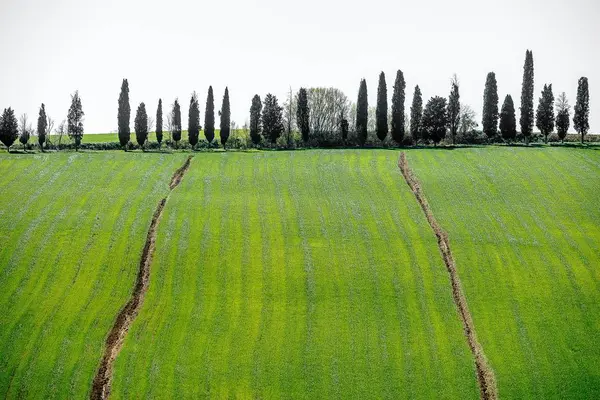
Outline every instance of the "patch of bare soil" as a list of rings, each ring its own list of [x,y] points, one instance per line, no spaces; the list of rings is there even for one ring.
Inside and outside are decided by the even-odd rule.
[[[486,358],[482,347],[477,338],[472,318],[468,308],[456,267],[451,251],[447,233],[443,230],[436,220],[432,211],[422,190],[419,182],[409,167],[404,151],[402,152],[399,161],[399,167],[407,183],[411,189],[426,216],[428,222],[435,234],[437,239],[439,249],[450,277],[453,298],[463,324],[464,330],[469,346],[474,358],[481,398],[487,400],[497,399],[498,397],[495,375]]]
[[[168,196],[159,201],[153,216],[147,235],[145,244],[140,261],[136,283],[131,298],[119,313],[112,328],[109,333],[105,343],[105,351],[93,382],[90,399],[97,400],[107,399],[110,393],[114,361],[122,348],[125,337],[140,309],[149,284],[150,268],[155,247],[156,233]],[[184,165],[176,170],[169,184],[170,192],[178,186],[189,167],[192,156],[186,159]]]

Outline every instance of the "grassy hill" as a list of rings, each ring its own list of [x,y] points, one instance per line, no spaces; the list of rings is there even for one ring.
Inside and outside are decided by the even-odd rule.
[[[433,233],[398,168],[399,150],[359,150],[196,152],[183,181],[170,195],[158,227],[148,293],[116,360],[111,398],[251,397],[256,398],[478,398],[475,367],[451,293],[450,282]],[[446,230],[477,334],[496,376],[500,398],[593,398],[600,390],[600,246],[600,148],[490,147],[407,150],[408,160],[440,225]],[[87,398],[113,320],[131,295],[147,231],[157,202],[168,193],[169,179],[190,153],[153,153],[107,151],[0,155],[0,398]]]

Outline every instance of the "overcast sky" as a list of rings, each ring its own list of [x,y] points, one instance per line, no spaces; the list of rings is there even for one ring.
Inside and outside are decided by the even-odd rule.
[[[496,72],[501,104],[506,94],[512,94],[518,112],[525,50],[533,49],[535,72],[535,107],[544,83],[552,83],[555,96],[565,90],[571,105],[575,104],[577,81],[582,75],[590,78],[591,132],[600,132],[600,0],[472,0],[390,1],[308,0],[289,2],[282,0],[146,1],[128,0],[0,0],[0,108],[11,107],[36,119],[40,103],[44,102],[48,113],[57,120],[65,119],[72,91],[79,89],[85,113],[85,131],[90,133],[115,131],[117,124],[117,102],[122,78],[129,79],[132,122],[138,103],[144,101],[153,115],[160,96],[168,106],[179,96],[185,128],[190,94],[195,90],[200,94],[202,125],[208,85],[212,85],[215,92],[215,108],[219,110],[225,86],[230,90],[232,119],[240,125],[247,121],[252,95],[274,93],[283,101],[288,88],[331,86],[341,89],[355,103],[361,77],[367,79],[370,105],[375,105],[378,73],[385,71],[390,98],[396,71],[403,70],[407,84],[406,109],[410,107],[414,85],[420,85],[425,101],[433,95],[449,96],[451,74],[456,73],[460,81],[461,101],[476,109],[480,125],[484,84],[488,71]]]

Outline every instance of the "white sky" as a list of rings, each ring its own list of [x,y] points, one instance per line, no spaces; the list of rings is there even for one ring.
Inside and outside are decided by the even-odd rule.
[[[555,96],[564,90],[574,106],[578,77],[587,76],[590,84],[591,132],[600,132],[600,0],[472,0],[390,1],[308,0],[289,2],[282,0],[145,1],[129,0],[0,0],[0,108],[12,106],[18,115],[25,112],[35,121],[40,103],[44,101],[48,113],[58,121],[66,117],[72,91],[79,89],[86,117],[86,133],[116,131],[117,103],[122,77],[129,79],[132,121],[139,102],[145,101],[151,115],[155,114],[158,98],[162,96],[165,110],[179,96],[185,126],[190,94],[195,89],[200,95],[202,125],[208,85],[213,85],[215,92],[215,109],[220,109],[224,88],[229,86],[233,119],[240,125],[247,119],[252,96],[257,93],[263,98],[267,91],[276,94],[282,103],[289,87],[332,86],[342,89],[352,101],[356,101],[360,78],[367,78],[370,106],[375,104],[378,74],[385,71],[390,98],[397,68],[403,70],[407,84],[406,108],[409,109],[415,84],[420,84],[425,102],[432,95],[448,96],[452,74],[457,72],[461,85],[461,101],[475,108],[480,121],[485,78],[489,70],[497,73],[500,106],[506,94],[511,94],[518,110],[525,52],[528,48],[533,50],[535,69],[535,107],[544,83],[553,83]]]

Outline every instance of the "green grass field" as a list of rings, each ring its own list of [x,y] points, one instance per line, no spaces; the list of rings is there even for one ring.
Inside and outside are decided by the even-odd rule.
[[[257,398],[478,398],[478,393],[473,364],[451,296],[448,278],[433,235],[396,166],[398,151],[309,151],[196,155],[182,184],[171,194],[158,234],[152,281],[143,309],[128,336],[116,364],[112,398],[151,397],[165,398],[226,397]]]
[[[500,396],[504,398],[571,398],[586,399],[597,398],[600,390],[600,149],[522,148],[493,147],[455,150],[408,151],[408,160],[421,182],[437,219],[449,234],[451,245],[479,338],[496,374]]]
[[[89,389],[103,350],[104,340],[118,311],[130,295],[150,219],[158,201],[167,193],[169,180],[173,172],[184,160],[184,155],[133,154],[105,153],[68,153],[37,155],[0,154],[0,306],[0,398],[84,398]]]
[[[474,365],[451,294],[450,282],[433,233],[397,166],[399,150],[332,150],[171,153],[124,152],[120,151],[0,154],[0,398],[87,398],[107,335],[118,312],[130,297],[150,220],[159,200],[168,193],[168,181],[190,153],[195,157],[181,184],[171,193],[159,225],[148,293],[115,364],[111,398],[479,398]],[[583,148],[492,146],[454,149],[407,149],[409,164],[420,181],[438,222],[447,232],[480,343],[495,372],[500,398],[597,398],[600,387],[600,147]]]

